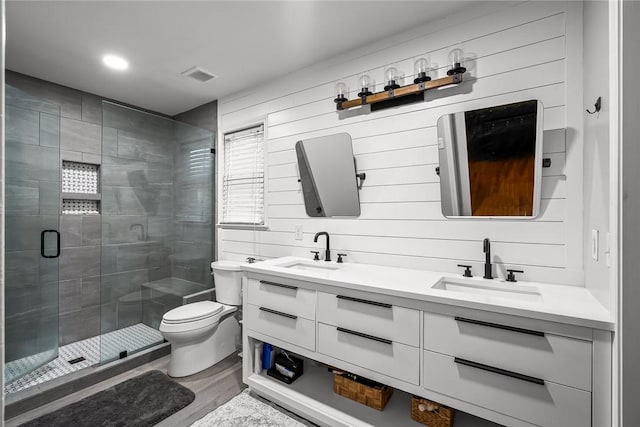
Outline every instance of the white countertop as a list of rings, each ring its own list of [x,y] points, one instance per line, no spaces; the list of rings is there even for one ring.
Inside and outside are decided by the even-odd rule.
[[[476,277],[467,280],[471,283],[496,287],[503,286],[513,289],[535,289],[541,296],[540,301],[523,301],[506,298],[487,297],[482,295],[431,288],[442,278],[461,278],[461,275],[439,272],[364,264],[313,261],[297,257],[284,257],[255,263],[243,265],[243,269],[248,272],[273,275],[296,280],[304,280],[333,286],[430,302],[483,310],[611,331],[614,330],[615,325],[608,310],[586,289],[581,287],[520,281],[514,284],[497,279],[489,280]],[[336,268],[319,271],[312,271],[285,267],[294,264],[307,264],[313,266]]]

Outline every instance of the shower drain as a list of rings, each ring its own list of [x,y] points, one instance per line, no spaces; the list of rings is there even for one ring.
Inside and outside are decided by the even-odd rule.
[[[86,360],[86,358],[84,357],[79,357],[68,361],[69,364],[75,364]]]

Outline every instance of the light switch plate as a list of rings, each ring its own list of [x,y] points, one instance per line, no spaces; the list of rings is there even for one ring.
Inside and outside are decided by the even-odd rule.
[[[591,238],[591,254],[592,258],[596,261],[598,261],[599,243],[599,231],[596,229],[592,229]]]
[[[303,240],[303,226],[301,225],[295,225],[294,229],[295,231],[295,240]]]

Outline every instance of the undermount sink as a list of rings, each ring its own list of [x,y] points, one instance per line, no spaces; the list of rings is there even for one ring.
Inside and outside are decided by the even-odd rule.
[[[281,265],[279,267],[306,271],[317,272],[327,272],[336,270],[340,269],[340,266],[333,264],[317,262],[312,261],[310,262],[296,262],[291,264]]]
[[[526,302],[542,302],[542,296],[536,288],[528,286],[518,285],[511,285],[504,282],[499,282],[493,283],[486,281],[459,278],[443,277],[431,288],[481,297],[489,301],[493,299],[506,300],[504,299]]]

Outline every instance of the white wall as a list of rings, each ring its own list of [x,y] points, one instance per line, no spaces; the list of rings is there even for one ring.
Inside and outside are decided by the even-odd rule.
[[[610,285],[607,246],[607,233],[609,229],[609,113],[610,105],[609,90],[609,4],[605,1],[585,1],[584,6],[583,40],[584,44],[584,105],[593,111],[593,106],[597,98],[601,96],[603,101],[603,107],[599,114],[585,115],[584,124],[584,197],[585,209],[584,213],[585,269],[585,284],[606,308],[611,309],[613,291]],[[598,260],[592,259],[591,248],[592,230],[599,230]]]
[[[412,30],[393,39],[381,42],[288,76],[251,91],[219,101],[219,121],[221,133],[266,118],[268,145],[268,231],[223,229],[219,234],[220,259],[243,259],[248,255],[265,258],[289,255],[309,256],[309,251],[323,246],[312,242],[316,231],[330,232],[333,251],[348,253],[347,261],[457,272],[456,263],[471,263],[477,276],[483,271],[482,239],[489,236],[500,277],[507,266],[523,267],[526,280],[583,285],[583,196],[582,4],[578,2],[529,2],[522,4],[499,2],[465,10],[462,14]],[[437,163],[436,120],[443,114],[528,99],[540,99],[545,106],[545,157],[552,158],[552,167],[543,171],[542,213],[537,219],[516,221],[448,220],[441,215],[439,188],[435,167]],[[380,84],[385,64],[393,63],[410,78],[414,58],[426,53],[441,66],[440,76],[444,76],[447,48],[458,44],[477,59],[462,85],[430,94],[430,101],[340,119],[333,103],[333,84],[342,79],[354,90],[358,73],[369,71]],[[299,139],[348,131],[352,136],[359,171],[368,173],[361,194],[362,214],[358,219],[313,219],[305,216],[293,146]],[[304,241],[294,240],[294,225],[303,225]]]

